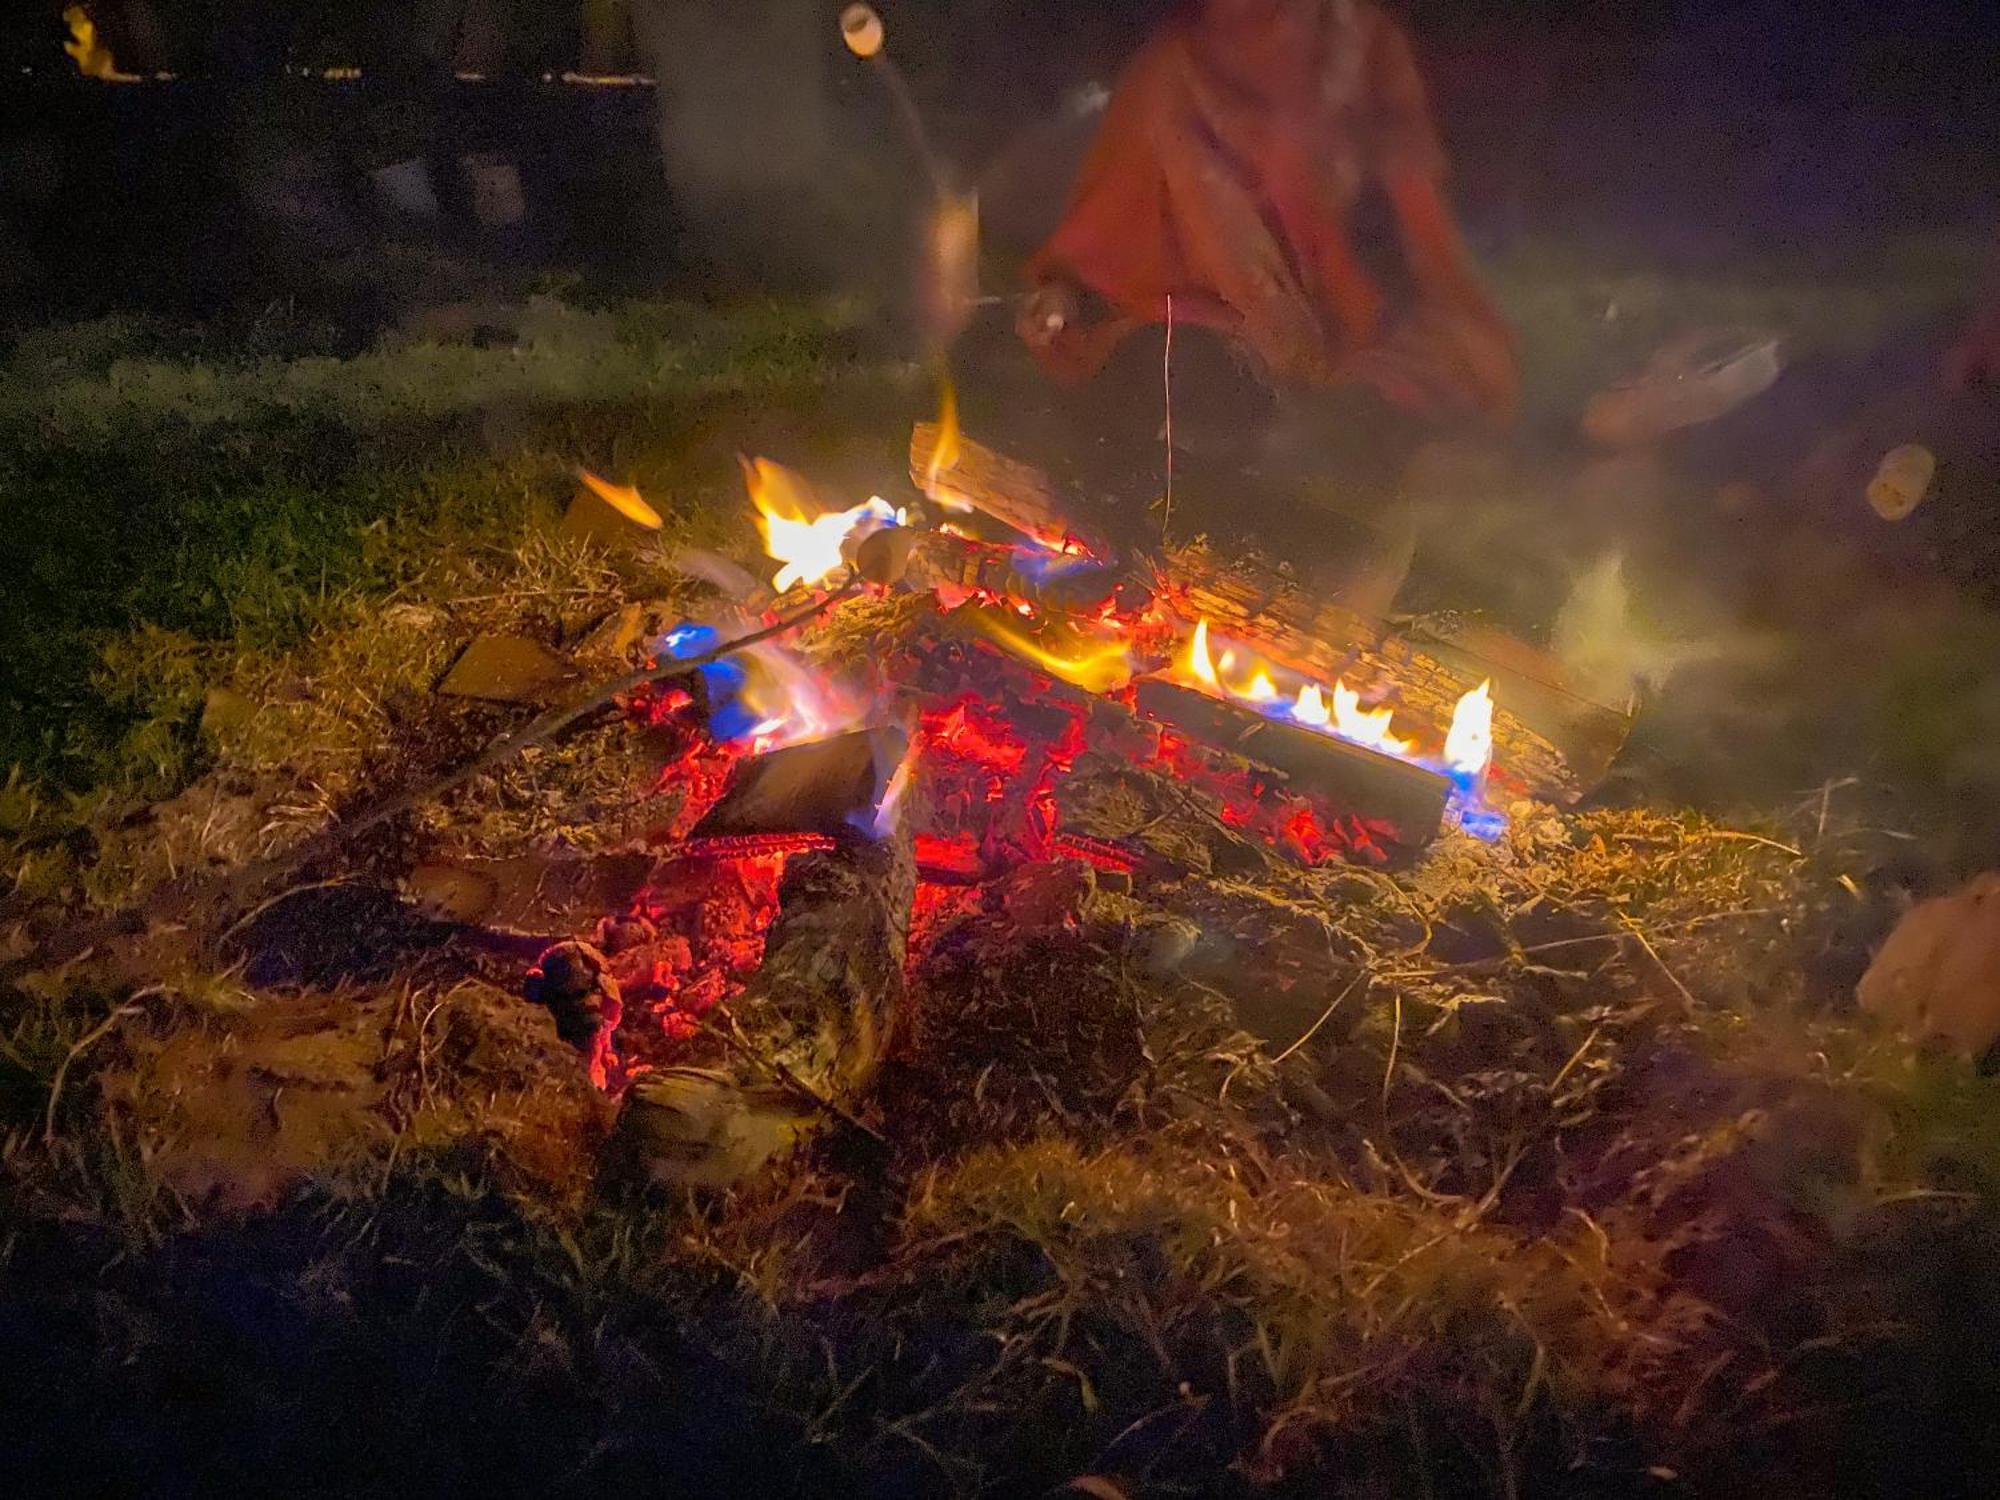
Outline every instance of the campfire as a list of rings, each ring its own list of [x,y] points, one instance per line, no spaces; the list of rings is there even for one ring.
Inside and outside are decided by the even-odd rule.
[[[624,1129],[650,1133],[642,1155],[687,1182],[728,1181],[842,1110],[880,1062],[905,982],[932,933],[971,910],[1076,912],[1090,895],[1222,870],[1233,860],[1376,865],[1409,860],[1443,833],[1496,842],[1521,798],[1572,801],[1592,770],[1509,710],[1495,679],[1523,674],[1444,657],[1314,601],[1291,579],[1198,547],[1122,552],[1043,476],[960,435],[947,402],[943,423],[917,428],[909,462],[915,500],[829,500],[803,475],[763,458],[742,466],[769,565],[708,618],[684,620],[650,643],[659,678],[627,700],[628,713],[661,744],[659,865],[630,909],[545,955],[530,986],[588,1058],[595,1082],[628,1098]],[[589,487],[626,516],[652,514],[638,494],[593,481]],[[805,615],[811,623],[731,651],[729,642]],[[1569,746],[1590,741],[1555,714]]]

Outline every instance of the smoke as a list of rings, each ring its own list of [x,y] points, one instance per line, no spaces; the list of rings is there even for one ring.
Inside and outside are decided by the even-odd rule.
[[[634,30],[643,58],[658,83],[659,137],[667,181],[686,249],[728,279],[765,290],[891,287],[915,247],[911,213],[923,183],[882,142],[890,137],[858,64],[841,45],[835,7],[818,0],[771,0],[720,7],[702,0],[634,0]]]
[[[1622,705],[1644,696],[1658,696],[1681,670],[1696,664],[1724,661],[1744,647],[1741,634],[1670,634],[1640,615],[1626,573],[1626,559],[1618,550],[1604,554],[1577,577],[1552,626],[1551,649],[1584,695],[1608,705]]]

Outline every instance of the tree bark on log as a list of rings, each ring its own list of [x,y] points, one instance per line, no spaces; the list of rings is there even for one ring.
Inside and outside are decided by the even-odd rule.
[[[1413,729],[1431,749],[1441,745],[1458,700],[1485,680],[1493,681],[1495,765],[1500,784],[1568,806],[1600,783],[1629,735],[1632,718],[1621,708],[1591,702],[1566,684],[1560,664],[1525,643],[1487,631],[1425,641],[1342,607],[1313,598],[1291,577],[1246,557],[1222,558],[1214,549],[1198,544],[1174,550],[1158,562],[1152,584],[1156,594],[1191,621],[1206,618],[1213,632],[1238,638],[1282,665],[1328,684],[1343,678],[1371,702],[1378,697],[1397,705],[1400,733]],[[1029,535],[1064,535],[1066,509],[1087,511],[1088,501],[1066,495],[1041,471],[961,438],[959,458],[939,476],[939,489]],[[918,423],[911,441],[912,476],[922,483],[936,440],[935,426]]]
[[[831,848],[793,855],[780,882],[779,912],[767,935],[762,963],[743,992],[711,1020],[708,1065],[661,1069],[635,1083],[608,1148],[607,1170],[613,1177],[649,1186],[724,1187],[742,1180],[792,1148],[831,1119],[854,1123],[845,1106],[873,1080],[901,1007],[907,935],[916,877],[911,840],[901,828],[880,840],[842,839]]]
[[[1389,831],[1385,840],[1401,849],[1415,852],[1437,838],[1452,787],[1444,775],[1312,730],[1260,715],[1249,709],[1164,680],[1148,679],[1136,685],[1135,702],[1140,713],[1178,728],[1196,740],[1280,772],[1292,790],[1322,796],[1337,810]]]

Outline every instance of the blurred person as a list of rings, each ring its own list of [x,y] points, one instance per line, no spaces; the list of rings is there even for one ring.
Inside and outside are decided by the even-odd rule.
[[[1447,164],[1406,32],[1371,0],[1188,0],[1139,53],[1116,86],[1059,228],[1030,261],[1016,329],[1055,382],[1081,391],[1084,419],[1149,435],[1160,421],[1164,343],[1172,336],[1176,434],[1287,470],[1338,474],[1350,513],[1392,509],[1402,467],[1428,435],[1457,424],[1505,426],[1517,409],[1518,383],[1513,339],[1475,273],[1440,184]]]
[[[1947,389],[1960,394],[1980,388],[2000,387],[2000,268],[1988,277],[1987,287],[1974,316],[1947,353],[1944,371]]]
[[[853,168],[839,149],[837,113],[831,91],[832,64],[846,57],[835,21],[839,6],[814,0],[767,0],[761,4],[716,6],[707,0],[633,0],[632,25],[639,52],[657,84],[658,135],[681,246],[709,284],[823,286],[868,252],[842,222],[845,175]]]

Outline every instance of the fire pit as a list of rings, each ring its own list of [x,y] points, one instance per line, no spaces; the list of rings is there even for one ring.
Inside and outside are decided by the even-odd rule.
[[[1122,555],[1034,470],[976,446],[948,427],[917,429],[911,471],[923,502],[832,504],[801,476],[767,460],[745,461],[745,479],[775,571],[753,598],[666,632],[651,646],[667,676],[630,698],[627,709],[667,745],[653,844],[660,861],[630,910],[604,920],[588,942],[554,949],[537,971],[538,992],[586,1047],[599,1086],[624,1095],[622,1153],[641,1178],[689,1183],[730,1182],[828,1120],[867,1133],[846,1105],[870,1085],[896,1027],[906,972],[941,923],[983,906],[1060,928],[1100,895],[1270,863],[1383,865],[1412,858],[1447,829],[1484,841],[1505,835],[1505,803],[1530,795],[1571,801],[1597,771],[1505,708],[1491,674],[1310,600],[1289,578],[1197,548]],[[818,603],[826,610],[806,629],[712,660],[717,645]]]

